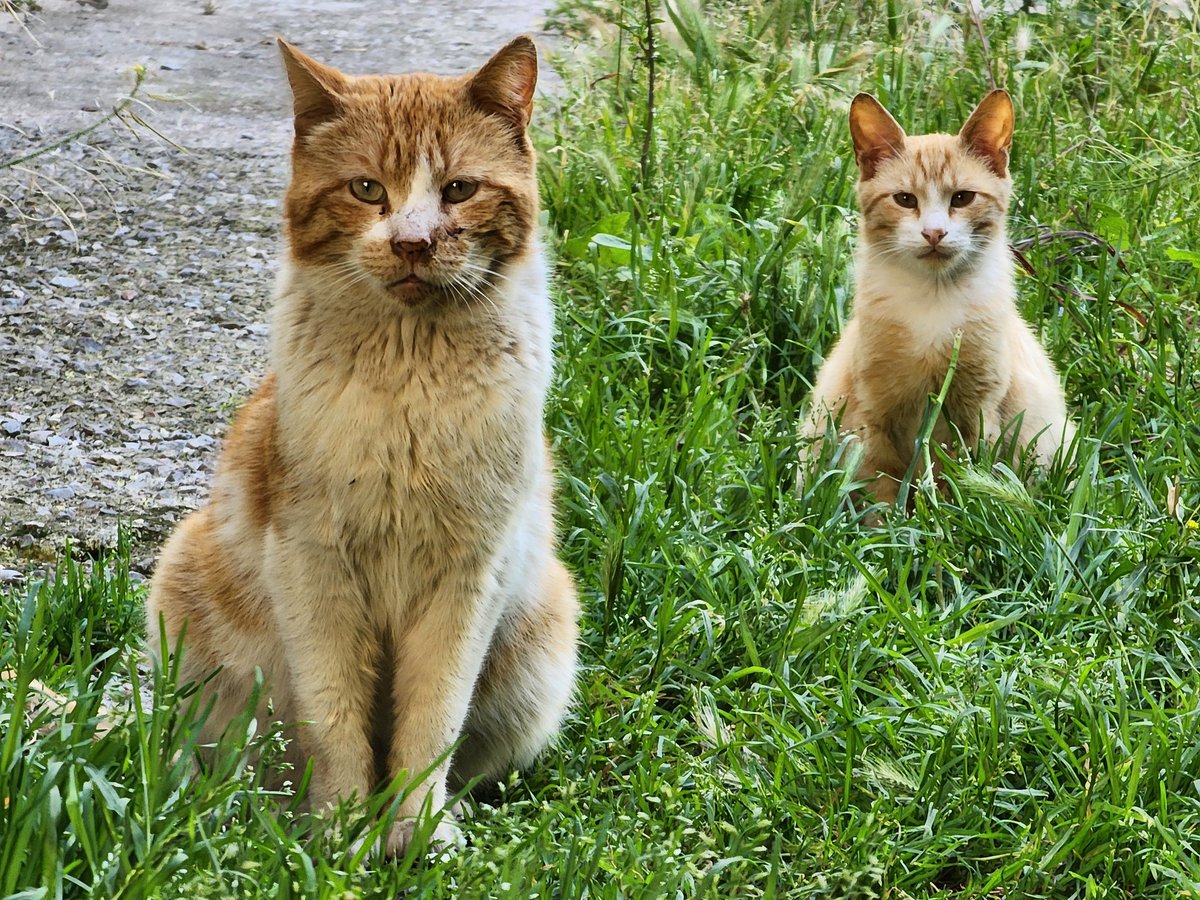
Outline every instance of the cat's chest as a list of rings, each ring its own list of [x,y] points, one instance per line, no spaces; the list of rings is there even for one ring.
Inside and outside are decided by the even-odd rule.
[[[518,354],[502,354],[489,360],[478,355],[435,367],[395,364],[384,372],[375,367],[332,370],[321,378],[312,373],[303,391],[281,395],[281,426],[288,459],[305,502],[323,515],[337,533],[379,534],[414,529],[425,531],[438,523],[492,518],[518,495],[527,476],[530,452],[540,434],[541,392],[531,381],[537,376]]]
[[[934,320],[878,320],[863,324],[860,360],[855,379],[865,399],[881,408],[921,410],[928,398],[939,393],[954,368],[946,401],[949,407],[977,409],[991,402],[1001,393],[1008,378],[1003,337],[992,322],[968,317]]]

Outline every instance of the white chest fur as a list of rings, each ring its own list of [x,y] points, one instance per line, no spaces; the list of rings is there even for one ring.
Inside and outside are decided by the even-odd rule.
[[[275,366],[279,380],[280,441],[297,510],[315,539],[326,545],[389,543],[413,546],[429,541],[470,540],[473,534],[497,532],[531,489],[541,454],[541,418],[549,373],[550,311],[540,259],[511,276],[493,303],[460,308],[381,309],[372,304],[359,316],[338,307],[351,304],[350,298],[313,297],[301,276],[284,285],[276,320]]]

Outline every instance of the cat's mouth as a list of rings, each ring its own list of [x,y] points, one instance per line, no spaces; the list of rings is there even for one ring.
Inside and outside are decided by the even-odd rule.
[[[388,284],[389,289],[418,286],[427,284],[427,282],[414,273],[412,273],[404,277],[393,281]]]
[[[932,247],[929,249],[917,255],[919,259],[926,260],[933,262],[942,262],[947,261],[955,255],[952,250]]]
[[[428,300],[431,291],[435,286],[429,281],[413,272],[400,278],[394,279],[386,283],[386,288],[389,294],[401,303],[409,306],[422,304]]]

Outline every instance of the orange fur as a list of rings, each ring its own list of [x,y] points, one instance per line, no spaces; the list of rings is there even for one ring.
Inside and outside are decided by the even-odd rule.
[[[275,309],[271,372],[238,416],[228,436],[209,504],[183,522],[162,551],[147,607],[152,650],[158,650],[160,617],[172,649],[186,622],[182,675],[198,681],[222,665],[210,686],[218,701],[204,734],[212,741],[247,702],[256,666],[263,672],[266,697],[280,722],[293,723],[292,761],[314,760],[312,796],[322,804],[365,793],[402,772],[434,771],[405,801],[387,849],[403,850],[424,804],[442,808],[448,779],[491,778],[531,761],[557,729],[571,694],[576,660],[577,604],[573,580],[555,556],[550,457],[540,427],[550,375],[551,307],[537,231],[538,204],[533,151],[526,134],[538,63],[532,41],[519,37],[472,76],[347,76],[280,42],[295,102],[296,134],[284,215],[287,249]],[[461,737],[462,746],[451,763],[433,764]],[[443,822],[436,837],[447,843],[454,829]]]
[[[870,96],[858,94],[851,107],[850,126],[861,177],[857,188],[863,217],[857,253],[857,284],[853,316],[819,372],[803,434],[815,448],[831,420],[863,445],[857,477],[872,481],[877,499],[892,500],[910,463],[929,397],[939,391],[947,375],[956,338],[960,343],[956,369],[933,438],[943,443],[960,440],[969,450],[981,439],[996,441],[1020,418],[1012,450],[1034,446],[1039,462],[1048,463],[1073,432],[1057,375],[1043,349],[1017,311],[1004,223],[1012,190],[1007,164],[1014,120],[1010,99],[1002,90],[986,96],[958,135],[907,136],[887,111]]]

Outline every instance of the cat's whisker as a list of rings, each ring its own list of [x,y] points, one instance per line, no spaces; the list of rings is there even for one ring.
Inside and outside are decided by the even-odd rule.
[[[498,279],[506,282],[511,280],[509,276],[489,266],[484,265],[471,261],[462,264],[462,268],[473,273],[483,273],[487,280]]]
[[[344,261],[329,267],[328,271],[322,270],[317,274],[323,287],[332,294],[343,294],[362,282],[369,282],[372,278],[371,274],[352,261]]]
[[[892,501],[909,489],[901,484],[907,472],[931,472],[930,443],[953,441],[956,433],[969,452],[981,436],[990,441],[1019,419],[1015,450],[1031,444],[1039,460],[1047,464],[1073,431],[1054,367],[1018,312],[1002,217],[1013,190],[1007,163],[1013,132],[1013,108],[1007,93],[995,90],[985,98],[959,133],[909,136],[874,98],[860,93],[851,104],[850,127],[860,172],[858,187],[863,224],[859,231],[854,306],[851,320],[818,371],[805,432],[816,448],[831,428],[861,438],[857,477],[869,483],[876,500]],[[930,385],[947,384],[938,417],[923,421]]]
[[[489,292],[485,290],[480,286],[464,280],[460,278],[456,278],[454,284],[466,291],[468,298],[483,301],[490,309],[494,315],[499,316],[500,311],[494,299]]]
[[[531,236],[537,226],[533,154],[496,154],[493,148],[512,145],[514,121],[527,121],[536,84],[537,52],[530,38],[520,36],[465,80],[431,75],[363,79],[363,90],[344,92],[345,76],[279,41],[297,107],[292,182],[284,208],[292,263],[277,296],[272,371],[231,427],[207,507],[182,522],[160,557],[148,601],[152,648],[176,647],[187,619],[189,655],[174,662],[187,680],[204,684],[211,714],[200,728],[204,743],[214,743],[260,688],[274,719],[290,737],[286,760],[300,772],[312,756],[310,795],[314,808],[369,794],[378,782],[404,782],[383,849],[402,858],[425,816],[445,807],[450,779],[463,784],[500,774],[550,741],[571,699],[577,655],[578,607],[572,578],[555,556],[550,460],[541,443],[553,313],[544,267],[534,258],[512,263],[522,294],[506,289],[507,278],[476,259],[450,275],[433,259],[430,275],[419,260],[435,242],[429,215],[380,223],[371,210],[411,174],[393,161],[347,183],[353,199],[321,206],[324,181],[360,170],[361,151],[380,130],[378,99],[420,94],[423,102],[390,104],[386,128],[429,169],[460,157],[464,172],[434,173],[426,206],[452,225],[459,214],[442,203],[467,202],[479,186],[463,173],[510,175],[524,199],[518,226]],[[324,259],[328,223],[359,232],[355,252]],[[450,849],[457,842],[450,810],[429,836],[429,846]],[[302,137],[319,122],[337,138],[315,157]],[[505,244],[505,234],[484,229],[471,239],[480,257]],[[443,750],[458,733],[471,737],[450,759]],[[504,666],[484,666],[494,647],[503,647]],[[460,115],[484,100],[495,116]],[[488,218],[486,191],[470,214]],[[313,196],[322,216],[303,213]]]

